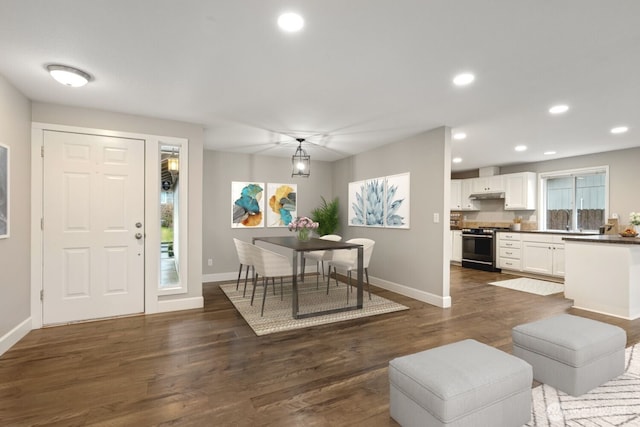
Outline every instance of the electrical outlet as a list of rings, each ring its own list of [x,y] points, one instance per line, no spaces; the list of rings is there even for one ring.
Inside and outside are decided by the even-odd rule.
[[[211,258],[209,258],[207,263],[209,267],[213,266],[213,259]]]
[[[439,213],[434,213],[433,216],[433,222],[435,223],[439,223],[440,219],[439,217]]]

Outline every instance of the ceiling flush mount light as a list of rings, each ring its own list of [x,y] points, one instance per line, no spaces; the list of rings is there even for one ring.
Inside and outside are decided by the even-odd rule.
[[[299,14],[293,13],[285,13],[280,15],[278,19],[278,25],[283,31],[290,32],[295,32],[299,31],[303,28],[304,24],[304,19]]]
[[[614,134],[620,134],[624,133],[628,131],[628,127],[624,126],[618,126],[620,127],[615,127],[610,130],[611,133]]]
[[[475,80],[475,76],[471,73],[463,73],[456,75],[453,80],[453,83],[457,86],[465,86],[470,84]]]
[[[91,76],[87,73],[81,70],[72,67],[56,64],[51,64],[46,67],[51,76],[57,81],[65,86],[76,87],[80,87],[86,85],[91,80]]]
[[[452,159],[452,162],[455,163],[460,163],[462,162],[462,158],[458,157],[456,157]]]
[[[310,157],[302,147],[302,144],[305,140],[302,138],[297,138],[296,141],[298,141],[299,145],[295,153],[292,157],[292,177],[310,177]]]
[[[515,147],[515,151],[522,152],[527,150],[527,146],[523,145],[519,145]]]
[[[568,105],[560,104],[562,105],[557,105],[553,106],[549,109],[549,113],[554,114],[561,114],[566,112],[569,110],[569,106]]]
[[[462,132],[458,132],[453,134],[453,139],[458,140],[463,140],[467,137],[466,133]]]

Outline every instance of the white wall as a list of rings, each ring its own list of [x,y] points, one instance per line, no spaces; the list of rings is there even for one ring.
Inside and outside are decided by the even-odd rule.
[[[291,178],[291,158],[238,154],[206,150],[204,154],[203,219],[203,262],[206,281],[226,280],[237,277],[238,262],[232,238],[236,238],[249,242],[253,236],[274,236],[291,234],[286,228],[249,228],[243,229],[231,228],[231,181],[252,181],[268,183],[296,183],[298,191],[298,216],[310,216],[312,210],[321,204],[321,195],[328,201],[335,197],[332,186],[333,164],[329,162],[312,161],[310,178]],[[207,263],[208,258],[213,260],[213,266],[209,267]],[[343,199],[338,203],[347,203]]]
[[[161,301],[182,299],[202,296],[202,176],[204,135],[203,128],[199,125],[181,122],[89,109],[70,107],[52,104],[32,103],[32,118],[34,122],[127,132],[164,136],[187,138],[189,146],[189,216],[188,220],[189,228],[189,237],[188,294],[165,296],[160,297]]]
[[[396,229],[347,226],[347,203],[341,203],[341,217],[345,238],[366,237],[376,241],[369,271],[377,280],[377,284],[399,293],[440,306],[450,305],[449,284],[449,260],[445,253],[450,254],[449,212],[450,170],[450,128],[442,127],[422,134],[335,162],[334,188],[341,201],[348,199],[348,183],[355,181],[407,172],[411,173],[411,208],[410,229]],[[434,212],[440,215],[440,223],[433,223]]]
[[[9,239],[0,239],[0,355],[31,329],[30,316],[30,149],[31,105],[29,100],[0,75],[0,143],[10,146],[10,175],[9,180],[10,202],[9,207],[10,235]]]

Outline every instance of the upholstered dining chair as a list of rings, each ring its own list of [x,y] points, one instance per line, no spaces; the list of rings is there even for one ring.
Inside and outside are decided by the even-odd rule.
[[[334,251],[332,258],[327,261],[329,272],[327,280],[327,295],[329,290],[331,267],[333,267],[335,279],[337,285],[337,269],[346,270],[348,279],[347,288],[347,302],[348,302],[351,283],[352,271],[357,271],[358,267],[357,256],[357,249],[342,249]],[[368,268],[375,243],[374,240],[363,238],[353,238],[345,242],[348,243],[359,244],[363,245],[363,269],[366,276],[367,288],[370,300],[371,299],[370,286],[368,274]]]
[[[307,259],[316,262],[316,269],[321,263],[322,271],[322,275],[323,281],[325,277],[324,270],[324,261],[327,261],[331,259],[333,251],[327,250],[321,250],[319,251],[304,252],[302,260],[302,273],[304,278],[305,267]],[[320,239],[334,241],[341,241],[342,237],[338,235],[332,234],[320,236]],[[319,275],[318,273],[317,280],[317,285],[318,287]]]
[[[280,277],[280,285],[281,301],[283,297],[283,276],[292,276],[292,266],[290,258],[275,252],[270,251],[254,245],[254,250],[252,254],[252,258],[255,274],[251,301],[251,305],[253,305],[258,279],[261,275],[263,280],[263,295],[261,311],[263,317],[266,298],[268,284],[268,280],[271,279],[275,291],[275,278]]]
[[[236,286],[236,290],[238,290],[243,267],[246,267],[246,270],[244,282],[243,297],[245,297],[249,271],[253,266],[253,264],[251,256],[251,252],[254,245],[244,241],[234,238],[235,247],[236,247],[237,254],[240,264]]]

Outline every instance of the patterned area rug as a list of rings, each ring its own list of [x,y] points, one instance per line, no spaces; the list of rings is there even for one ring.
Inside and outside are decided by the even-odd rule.
[[[250,305],[251,295],[251,284],[247,288],[247,296],[243,298],[242,293],[243,282],[237,292],[235,283],[219,286],[249,325],[258,336],[279,332],[354,319],[408,309],[408,307],[378,296],[372,293],[369,301],[365,285],[364,298],[364,309],[356,310],[302,319],[292,319],[291,290],[291,283],[284,283],[282,301],[280,295],[280,285],[276,279],[276,296],[269,285],[263,318],[260,314],[263,291],[261,283],[257,289],[253,306]],[[299,305],[301,313],[331,309],[346,306],[347,302],[346,284],[341,283],[336,287],[333,280],[330,287],[329,295],[326,294],[326,283],[321,282],[317,290],[315,279],[308,279],[299,286]],[[355,301],[355,287],[354,292],[349,295],[349,305],[353,305]]]
[[[544,296],[559,293],[564,291],[564,285],[559,283],[522,277],[516,279],[506,280],[488,283],[491,285],[497,286]]]
[[[531,422],[525,425],[533,427],[547,426],[551,427],[578,426],[640,426],[640,343],[626,349],[626,370],[624,374],[581,396],[574,397],[545,384],[533,389],[532,414]]]

